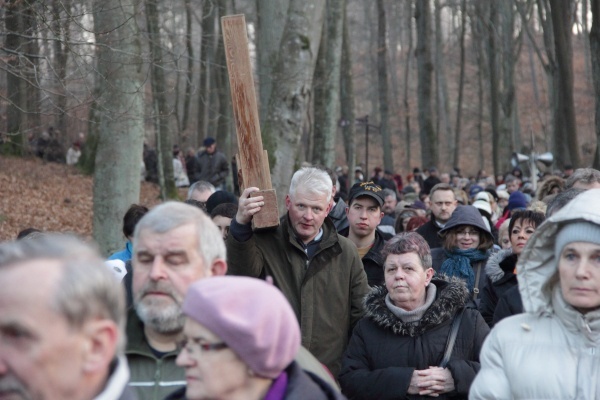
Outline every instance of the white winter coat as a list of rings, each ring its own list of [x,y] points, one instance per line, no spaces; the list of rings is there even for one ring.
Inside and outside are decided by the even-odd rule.
[[[557,229],[566,223],[576,220],[586,220],[600,225],[600,189],[593,189],[581,194],[537,229],[519,259],[517,266],[519,288],[526,313],[504,319],[492,329],[483,346],[480,357],[481,369],[470,389],[469,399],[600,399],[600,309],[582,314],[566,303],[563,299],[558,281],[557,261],[554,255],[554,243]]]

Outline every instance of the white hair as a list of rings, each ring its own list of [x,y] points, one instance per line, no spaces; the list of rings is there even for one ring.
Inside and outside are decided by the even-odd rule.
[[[312,167],[305,167],[295,172],[292,178],[289,191],[290,198],[293,198],[300,187],[303,192],[310,194],[327,195],[327,202],[331,201],[332,191],[332,180],[328,173],[324,170]]]

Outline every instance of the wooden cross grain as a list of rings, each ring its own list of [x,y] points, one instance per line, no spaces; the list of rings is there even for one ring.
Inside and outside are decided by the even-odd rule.
[[[251,196],[264,196],[264,206],[252,219],[253,230],[277,227],[279,224],[279,219],[276,193],[272,187],[267,152],[263,149],[260,128],[257,104],[249,50],[245,19],[244,15],[222,16],[221,21],[229,78],[233,111],[238,143],[239,152],[237,156],[238,174],[240,178],[240,192],[249,187],[259,187],[260,191],[252,193]]]

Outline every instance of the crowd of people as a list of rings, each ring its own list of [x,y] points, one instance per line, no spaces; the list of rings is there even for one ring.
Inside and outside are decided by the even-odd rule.
[[[474,179],[462,178],[459,171],[441,174],[434,168],[402,177],[377,168],[369,180],[359,168],[351,178],[346,168],[303,167],[294,173],[285,200],[285,210],[277,227],[254,230],[251,222],[266,204],[256,187],[246,187],[238,197],[223,189],[227,173],[213,139],[206,139],[201,171],[193,176],[185,202],[168,201],[151,209],[134,203],[123,217],[123,249],[103,259],[94,245],[65,234],[26,229],[13,241],[0,244],[0,398],[99,399],[383,399],[454,398],[458,399],[555,398],[600,399],[600,209],[600,171],[587,168],[567,171],[566,176],[543,176],[537,189],[517,169],[503,177],[488,177],[483,170]],[[181,169],[188,162],[177,148],[174,157]]]

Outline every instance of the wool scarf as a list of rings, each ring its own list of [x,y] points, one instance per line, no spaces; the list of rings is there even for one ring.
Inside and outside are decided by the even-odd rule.
[[[457,248],[455,248],[450,251],[446,250],[445,253],[447,257],[441,266],[440,273],[450,277],[458,277],[464,280],[467,284],[468,289],[472,294],[475,284],[475,275],[473,270],[472,263],[486,260],[488,256],[487,252],[481,250],[473,249],[462,250]]]

